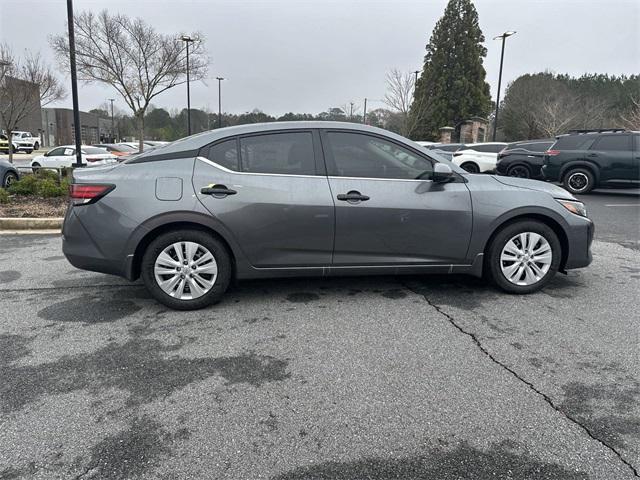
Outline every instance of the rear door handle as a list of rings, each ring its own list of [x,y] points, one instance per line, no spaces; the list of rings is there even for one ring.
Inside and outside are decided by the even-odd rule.
[[[352,203],[356,203],[362,201],[366,201],[370,199],[370,197],[365,195],[360,194],[360,192],[356,191],[350,191],[346,194],[338,194],[337,197],[338,200],[345,201]]]
[[[229,195],[233,195],[237,194],[237,191],[232,189],[227,188],[225,185],[213,185],[211,186],[203,187],[199,193],[206,195],[220,196],[220,197]]]

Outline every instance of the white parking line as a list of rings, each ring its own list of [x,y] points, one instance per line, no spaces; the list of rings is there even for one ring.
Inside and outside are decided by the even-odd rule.
[[[640,204],[605,204],[605,207],[640,207]]]

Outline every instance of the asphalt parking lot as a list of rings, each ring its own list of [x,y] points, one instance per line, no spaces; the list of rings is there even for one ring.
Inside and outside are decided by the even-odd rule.
[[[597,227],[593,266],[558,277],[543,292],[527,296],[507,296],[475,279],[457,276],[352,278],[245,282],[233,288],[219,306],[196,312],[171,312],[151,299],[141,284],[74,269],[62,256],[59,236],[0,235],[0,478],[67,479],[204,479],[408,479],[636,479],[640,468],[640,246],[640,197],[609,192],[585,197]]]

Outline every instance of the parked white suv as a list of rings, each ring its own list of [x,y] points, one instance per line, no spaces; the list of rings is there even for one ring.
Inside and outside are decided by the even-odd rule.
[[[14,151],[23,151],[29,153],[40,148],[40,138],[35,136],[31,132],[23,131],[12,131],[12,142],[14,146]]]
[[[467,144],[464,149],[460,149],[453,154],[452,162],[471,173],[489,173],[494,171],[496,167],[498,153],[505,148],[507,144],[503,142],[491,142],[485,143]]]

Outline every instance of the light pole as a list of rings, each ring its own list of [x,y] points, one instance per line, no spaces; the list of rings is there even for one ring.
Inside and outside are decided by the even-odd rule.
[[[218,82],[218,128],[222,127],[221,106],[221,81],[225,79],[224,77],[215,77]]]
[[[187,117],[188,135],[191,135],[191,127],[190,104],[190,90],[189,53],[189,44],[194,42],[196,40],[191,37],[187,35],[183,35],[179,39],[186,43],[186,73],[187,81],[186,79],[187,91]]]
[[[365,96],[364,101],[363,119],[363,124],[366,124],[366,120],[367,104],[367,99]]]
[[[82,167],[81,136],[81,131],[78,96],[76,65],[75,43],[74,26],[74,21],[72,0],[67,0],[68,33],[69,41],[70,66],[72,90],[73,111],[75,140],[76,162],[71,166],[76,167]]]
[[[414,73],[415,77],[414,84],[414,88],[417,83],[418,79],[418,75],[420,72],[420,70],[417,70],[411,73]]]
[[[111,131],[112,141],[115,142],[115,135],[114,116],[114,108],[113,104],[115,100],[111,98],[107,100],[111,103]]]
[[[497,94],[496,107],[494,120],[493,139],[494,143],[496,141],[496,137],[498,124],[499,104],[500,100],[500,96],[501,82],[503,65],[505,42],[506,38],[517,33],[514,31],[508,31],[498,36],[494,37],[494,40],[498,39],[502,39],[501,55],[499,73],[499,80]]]

